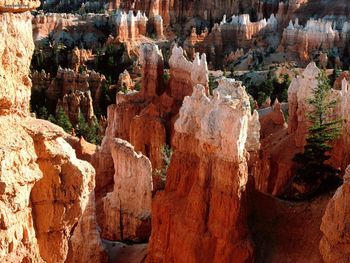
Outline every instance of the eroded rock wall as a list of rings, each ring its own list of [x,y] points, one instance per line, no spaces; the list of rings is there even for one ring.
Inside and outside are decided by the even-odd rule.
[[[349,205],[350,191],[350,167],[348,167],[344,176],[344,183],[336,192],[332,199],[328,203],[325,213],[322,219],[321,230],[324,234],[320,243],[320,251],[323,258],[326,263],[335,262],[344,263],[350,261],[350,255],[349,222],[350,218],[349,215],[350,209]]]
[[[232,262],[233,257],[238,262],[251,262],[253,257],[253,250],[248,237],[248,232],[246,224],[246,186],[248,179],[248,167],[246,157],[246,142],[250,132],[254,132],[252,127],[260,128],[257,118],[257,125],[249,127],[251,117],[248,95],[240,83],[224,80],[214,92],[213,98],[206,97],[205,88],[201,85],[195,86],[192,95],[185,98],[179,117],[175,124],[174,152],[167,175],[167,184],[164,192],[159,192],[154,200],[152,210],[152,232],[148,258],[148,262]],[[258,146],[260,139],[255,137]]]
[[[173,123],[174,123],[183,99],[187,95],[192,94],[188,87],[201,83],[207,87],[208,75],[208,70],[204,55],[201,60],[198,55],[193,63],[184,58],[182,49],[174,47],[171,58],[170,83],[166,86],[164,75],[164,63],[162,53],[156,45],[146,44],[141,47],[140,62],[142,66],[142,87],[141,91],[128,91],[126,94],[118,93],[116,99],[117,104],[111,105],[108,109],[108,125],[105,136],[102,143],[101,148],[96,156],[95,166],[97,171],[96,188],[98,222],[105,222],[102,214],[103,208],[102,198],[108,193],[113,192],[113,176],[115,173],[115,164],[113,165],[112,151],[114,138],[120,138],[129,142],[135,147],[135,151],[139,151],[151,160],[153,170],[161,170],[164,165],[162,150],[166,145],[171,145],[171,139],[173,135]],[[155,192],[161,184],[159,176],[154,173],[153,174]],[[120,234],[109,231],[109,236],[113,236],[113,238],[120,239]],[[175,74],[172,68],[178,72],[185,74],[179,75]],[[178,86],[179,81],[185,84]],[[104,229],[104,223],[100,223]]]
[[[0,2],[0,53],[2,57],[0,69],[0,121],[1,125],[0,138],[1,143],[0,196],[0,262],[65,262],[68,254],[70,239],[78,222],[85,210],[89,201],[89,197],[94,187],[94,169],[89,163],[77,159],[75,152],[66,140],[67,134],[60,128],[48,122],[29,117],[29,104],[31,85],[29,77],[29,66],[34,47],[31,31],[31,16],[29,12],[21,12],[38,6],[38,2],[34,1],[25,2],[15,1],[7,4],[16,5],[15,9],[4,9]],[[81,253],[87,252],[93,242],[96,248],[102,248],[98,234],[95,240],[86,242],[81,247]],[[16,6],[27,6],[24,10]],[[98,262],[104,262],[101,256]]]
[[[140,153],[135,152],[133,146],[129,143],[120,139],[114,139],[111,146],[111,150],[113,159],[115,172],[114,177],[114,185],[113,192],[108,193],[103,199],[104,213],[104,221],[102,230],[105,237],[110,240],[123,240],[148,241],[151,230],[151,214],[152,192],[153,188],[152,181],[152,167],[149,159]]]

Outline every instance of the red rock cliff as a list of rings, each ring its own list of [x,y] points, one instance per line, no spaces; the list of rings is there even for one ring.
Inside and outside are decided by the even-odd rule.
[[[222,82],[216,90],[213,99],[205,96],[205,88],[201,85],[195,86],[192,96],[186,97],[180,112],[179,119],[175,122],[174,152],[167,175],[167,184],[164,192],[159,192],[154,200],[152,210],[152,232],[149,249],[148,262],[232,262],[233,257],[238,262],[253,262],[253,249],[248,237],[248,231],[246,223],[246,186],[248,178],[248,167],[246,157],[246,146],[247,138],[256,133],[249,131],[254,125],[249,125],[251,117],[248,95],[239,83],[227,80]],[[255,140],[259,146],[259,138],[255,137],[251,142]],[[258,123],[255,127],[259,128],[258,119],[254,121]]]

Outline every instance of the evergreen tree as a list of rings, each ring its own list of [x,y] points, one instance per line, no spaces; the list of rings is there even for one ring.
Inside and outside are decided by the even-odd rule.
[[[308,102],[312,109],[308,116],[311,125],[308,131],[308,135],[303,153],[297,154],[293,160],[298,164],[295,176],[294,182],[301,184],[307,184],[310,188],[310,192],[316,192],[325,181],[335,177],[337,175],[338,171],[325,162],[330,159],[329,153],[332,149],[331,142],[339,137],[342,123],[341,120],[335,118],[332,114],[337,102],[336,100],[330,98],[331,88],[329,80],[324,72],[319,75],[318,82],[318,86],[313,91],[313,98],[309,99]]]
[[[76,127],[76,135],[79,137],[84,137],[85,140],[91,143],[96,144],[100,144],[101,142],[101,138],[99,134],[99,124],[96,118],[95,118],[88,123],[85,119],[83,115],[84,114],[79,113],[77,126]]]
[[[64,108],[59,107],[56,114],[55,124],[56,124],[64,129],[67,133],[71,133],[73,128],[73,127],[68,117],[65,113],[63,109]],[[51,120],[53,120],[52,118]],[[49,119],[50,121],[50,118]]]
[[[86,139],[89,128],[89,126],[84,117],[82,113],[80,112],[79,112],[77,125],[76,126],[76,135],[79,137],[84,137]]]

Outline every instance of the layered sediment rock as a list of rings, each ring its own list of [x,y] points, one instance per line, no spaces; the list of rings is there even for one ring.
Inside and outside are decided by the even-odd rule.
[[[118,80],[117,87],[122,90],[126,89],[127,90],[133,90],[135,85],[128,71],[126,69],[124,72],[120,74]]]
[[[35,120],[36,121],[30,121],[26,127],[33,139],[37,156],[37,163],[42,173],[42,177],[39,181],[35,183],[30,196],[34,225],[39,247],[41,257],[47,262],[64,262],[67,257],[70,238],[79,219],[84,212],[89,200],[89,196],[94,188],[94,177],[95,173],[92,166],[86,162],[77,159],[73,148],[62,138],[64,134],[62,130],[54,131],[55,127]],[[98,239],[94,240],[97,244]],[[45,128],[38,128],[41,126]]]
[[[349,207],[350,191],[350,167],[348,167],[344,176],[344,183],[336,192],[333,198],[329,201],[324,215],[322,219],[321,230],[323,233],[323,237],[320,243],[320,252],[323,258],[326,263],[337,262],[342,263],[349,262],[350,258],[349,220],[350,206]]]
[[[107,37],[101,28],[109,24],[113,25],[109,15],[103,14],[87,14],[81,15],[77,14],[55,13],[39,13],[33,17],[33,37],[37,46],[47,45],[49,40],[56,46],[63,45],[68,47],[83,46],[89,49],[94,49],[101,48],[104,44],[100,41]],[[84,32],[84,35],[77,33],[77,27],[80,32]]]
[[[283,114],[279,108],[274,109],[278,112],[273,112],[270,118],[273,117],[272,123],[268,120],[268,125],[265,123],[267,116],[261,120],[262,126],[262,152],[257,167],[259,167],[254,175],[256,189],[262,192],[270,193],[274,195],[282,195],[286,191],[290,181],[293,176],[293,170],[295,165],[293,161],[294,155],[302,150],[305,144],[308,131],[310,124],[307,115],[311,109],[306,100],[312,96],[312,91],[317,85],[317,78],[320,72],[315,63],[310,63],[301,75],[293,79],[288,90],[289,117],[288,118],[288,128],[283,125]]]
[[[306,27],[299,25],[297,18],[294,24],[291,20],[286,30],[284,30],[282,39],[281,41],[280,50],[288,51],[297,53],[302,60],[307,61],[310,59],[312,54],[321,50],[325,51],[330,50],[333,48],[338,48],[340,52],[344,52],[345,44],[347,42],[349,29],[348,24],[349,23],[345,23],[341,31],[334,29],[332,21],[320,20],[316,20],[312,19],[308,20],[305,26]]]
[[[65,69],[59,68],[56,77],[51,82],[49,86],[44,89],[47,98],[50,106],[55,110],[58,107],[62,107],[70,118],[71,122],[76,124],[80,111],[87,120],[91,120],[94,116],[94,108],[99,109],[103,86],[106,81],[105,76],[94,71],[91,71],[83,73],[77,73],[70,69]],[[39,86],[36,83],[35,86]]]
[[[86,66],[84,65],[89,61],[93,60],[94,56],[93,58],[92,50],[80,49],[77,47],[75,47],[72,51],[71,63],[71,67],[75,72],[79,72],[82,66]]]
[[[183,262],[185,258],[187,262],[232,262],[233,257],[238,262],[248,262],[252,260],[253,250],[248,237],[248,232],[246,224],[246,203],[245,194],[248,177],[248,167],[246,157],[246,146],[248,133],[253,132],[252,127],[260,127],[257,119],[255,119],[257,125],[249,125],[251,117],[249,98],[243,87],[237,82],[226,80],[214,91],[213,98],[206,97],[205,88],[201,85],[195,85],[192,96],[185,98],[179,117],[175,124],[175,136],[173,141],[175,149],[167,175],[167,184],[164,192],[159,192],[154,200],[152,210],[152,232],[148,258],[149,262]],[[259,138],[255,137],[256,145],[259,145]]]
[[[111,146],[111,150],[113,159],[115,172],[114,177],[114,185],[113,192],[107,194],[103,199],[104,215],[103,232],[105,237],[110,240],[124,240],[147,241],[149,237],[151,229],[151,213],[152,191],[152,169],[151,164],[147,157],[134,151],[134,147],[129,143],[120,139],[114,139]]]
[[[89,197],[94,187],[94,171],[92,166],[86,162],[77,159],[75,152],[65,139],[68,135],[64,133],[62,129],[45,121],[37,120],[29,117],[29,103],[31,84],[29,77],[29,66],[34,47],[31,31],[31,16],[29,12],[16,14],[10,13],[22,11],[16,8],[12,10],[0,10],[10,12],[0,13],[0,53],[2,57],[0,72],[0,121],[1,125],[0,136],[1,140],[0,199],[0,262],[65,262],[68,253],[70,239],[74,232],[75,227],[85,210],[89,201]],[[87,252],[89,241],[81,245],[81,253]],[[98,234],[94,242],[94,246],[102,248]],[[13,1],[12,5],[21,5],[26,3]],[[38,4],[33,1],[29,6]],[[99,263],[104,260],[99,258]]]
[[[164,63],[162,54],[157,46],[149,44],[145,44],[141,48],[140,62],[142,66],[142,88],[140,92],[132,91],[126,94],[118,93],[116,99],[117,105],[111,105],[108,109],[108,125],[105,136],[102,143],[101,148],[96,157],[95,167],[97,172],[96,189],[96,195],[98,200],[98,212],[103,210],[101,199],[108,193],[113,191],[113,177],[115,170],[111,152],[114,138],[120,138],[131,142],[135,147],[135,151],[141,151],[151,162],[154,170],[163,169],[164,161],[162,155],[162,149],[165,145],[170,144],[173,133],[173,125],[175,117],[178,113],[183,98],[191,93],[188,86],[201,83],[207,87],[208,74],[206,61],[204,56],[201,61],[198,57],[193,63],[188,61],[184,58],[183,53],[179,54],[180,49],[174,47],[172,55],[170,59],[171,63],[169,86],[164,84]],[[158,184],[154,174],[155,187],[157,191]],[[103,222],[103,216],[100,216],[98,222]],[[119,237],[115,232],[113,237]],[[176,83],[184,83],[180,86]]]
[[[306,68],[302,74],[293,79],[288,90],[288,101],[289,107],[288,128],[281,126],[274,131],[269,131],[273,125],[266,125],[264,119],[262,119],[262,135],[264,136],[262,142],[262,151],[255,179],[256,188],[263,192],[271,193],[274,195],[281,195],[286,191],[293,176],[293,171],[296,165],[292,160],[296,153],[303,151],[306,141],[310,124],[308,114],[311,110],[308,100],[313,97],[313,91],[318,85],[318,77],[321,72],[313,61]],[[349,142],[350,127],[349,126],[349,84],[346,78],[344,74],[340,90],[332,90],[330,94],[330,98],[337,100],[337,106],[332,113],[334,117],[343,120],[343,125],[340,138],[336,140],[332,143],[333,149],[330,154],[331,158],[329,163],[335,168],[344,171],[350,161]],[[282,123],[282,113],[280,113],[280,119]],[[264,130],[271,134],[265,134]]]
[[[289,113],[288,124],[288,129],[290,134],[295,132],[295,145],[298,147],[304,147],[306,140],[307,135],[310,124],[308,116],[307,116],[310,111],[310,106],[307,101],[312,95],[313,89],[317,88],[318,84],[318,77],[321,71],[317,67],[315,63],[310,63],[306,68],[302,74],[293,79],[288,90]]]
[[[193,62],[188,61],[185,57],[183,49],[180,47],[174,46],[172,50],[172,54],[169,61],[170,69],[170,82],[169,86],[170,90],[170,95],[174,98],[178,100],[182,101],[185,96],[191,95],[194,85],[199,84],[203,85],[208,90],[208,68],[206,60],[206,56],[204,53],[200,58],[199,53],[195,53],[195,57]]]
[[[151,18],[157,15],[161,15],[164,20],[164,25],[168,26],[171,25],[180,24],[189,20],[193,17],[197,17],[202,20],[213,21],[220,19],[225,14],[236,14],[240,9],[247,10],[257,5],[259,1],[252,0],[246,1],[231,1],[221,0],[217,1],[207,0],[198,2],[194,1],[189,1],[177,0],[173,1],[165,0],[159,0],[153,1],[149,0],[141,1],[118,1],[112,0],[112,6],[117,9],[118,8],[140,10],[144,11]]]
[[[192,31],[190,36],[185,43],[185,47],[189,54],[193,54],[194,51],[201,52],[212,55],[208,58],[216,65],[219,65],[224,58],[223,54],[237,50],[239,48],[247,49],[259,46],[266,46],[277,47],[278,43],[278,39],[276,33],[278,23],[273,13],[268,20],[264,19],[257,22],[250,22],[250,15],[244,14],[245,15],[233,16],[227,22],[226,14],[220,24],[215,24],[210,33],[203,32],[199,35]],[[260,40],[263,35],[265,42]]]
[[[62,100],[59,99],[57,105],[57,109],[62,108],[67,116],[68,116],[72,124],[77,124],[80,114],[86,119],[85,120],[89,122],[95,117],[93,107],[93,102],[90,91],[84,92],[79,91],[75,91],[75,92],[70,93],[63,96]]]

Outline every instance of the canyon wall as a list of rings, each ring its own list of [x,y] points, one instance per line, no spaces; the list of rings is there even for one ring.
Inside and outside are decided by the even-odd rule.
[[[36,7],[40,4],[35,1],[13,1],[9,4],[19,7],[9,9],[0,2],[0,53],[2,57],[0,72],[0,122],[2,128],[0,132],[1,143],[0,196],[0,262],[65,262],[71,246],[71,237],[75,235],[75,227],[88,206],[94,206],[94,199],[89,199],[94,187],[94,169],[89,163],[77,159],[75,152],[68,142],[67,136],[62,129],[45,121],[37,120],[30,117],[29,104],[31,89],[31,82],[29,78],[29,68],[34,46],[31,29],[31,14],[25,11]],[[86,240],[82,246],[79,253],[86,253],[93,247],[101,250],[101,256],[97,260],[104,263],[103,254],[99,234],[95,240]],[[76,262],[84,262],[78,258]],[[92,227],[97,230],[97,224]]]
[[[272,13],[268,21],[264,18],[256,22],[251,22],[249,14],[242,14],[244,15],[233,16],[229,19],[227,19],[225,14],[220,24],[216,23],[209,34],[206,30],[197,36],[194,29],[190,36],[185,40],[184,46],[187,52],[190,56],[197,52],[204,52],[209,55],[209,59],[217,68],[221,64],[224,58],[224,54],[228,54],[240,48],[247,50],[251,48],[266,47],[277,47],[279,42],[277,31],[278,21]]]
[[[165,191],[157,193],[152,206],[152,232],[149,249],[148,262],[232,262],[233,257],[238,262],[250,262],[253,257],[253,249],[248,237],[248,231],[246,223],[246,187],[248,179],[247,150],[247,138],[252,136],[247,133],[258,134],[260,126],[256,118],[254,124],[250,122],[252,118],[248,95],[240,83],[228,79],[221,81],[212,98],[207,97],[204,86],[196,85],[191,96],[185,97],[184,102],[175,125],[175,135],[173,139],[174,153],[167,174],[167,181]],[[259,136],[255,136],[254,141],[251,145],[259,145]]]
[[[106,82],[105,76],[94,71],[90,71],[82,73],[75,72],[71,69],[65,69],[59,68],[56,77],[52,79],[50,85],[41,88],[47,98],[49,109],[55,111],[59,107],[63,108],[66,114],[70,119],[73,124],[76,124],[78,119],[79,113],[82,113],[86,120],[91,120],[94,116],[94,109],[99,109],[100,105],[103,87]],[[35,78],[33,81],[35,87],[40,87],[41,79],[46,79],[42,77],[43,78]],[[42,74],[46,75],[42,72]]]
[[[143,14],[139,11],[134,15],[133,11],[130,10],[128,14],[118,11],[113,15],[112,20],[115,25],[116,31],[116,40],[123,42],[128,41],[133,41],[140,40],[144,37],[148,35],[147,29],[152,25],[156,38],[159,39],[163,38],[163,20],[161,16],[157,15],[150,21],[145,14]]]
[[[342,263],[349,262],[350,256],[349,222],[350,218],[349,215],[350,209],[349,205],[350,191],[350,167],[348,167],[343,178],[344,180],[343,185],[338,189],[333,197],[328,204],[324,215],[322,219],[321,230],[323,233],[323,237],[320,243],[320,251],[323,258],[326,263],[337,262]]]
[[[256,0],[243,1],[239,0],[229,1],[224,0],[214,1],[210,0],[200,1],[191,0],[189,1],[177,0],[173,1],[165,0],[159,0],[153,1],[149,0],[125,1],[113,0],[110,6],[116,9],[120,8],[128,10],[131,9],[144,11],[151,18],[157,15],[161,15],[164,20],[164,25],[168,26],[171,24],[181,23],[188,20],[193,17],[197,17],[203,20],[210,20],[214,21],[222,18],[223,14],[236,14],[252,7],[260,4],[260,1]]]
[[[325,51],[330,50],[335,47],[339,49],[340,52],[344,52],[350,28],[347,22],[345,22],[341,31],[336,30],[333,25],[333,21],[320,20],[316,20],[312,19],[308,20],[305,26],[300,26],[297,18],[294,23],[291,21],[286,29],[284,30],[279,51],[285,51],[294,52],[298,54],[301,59],[305,61],[309,61],[313,53],[320,50]]]
[[[112,25],[112,21],[109,17],[109,15],[103,14],[87,14],[81,15],[77,14],[55,13],[39,13],[33,17],[32,21],[33,23],[33,37],[37,46],[44,46],[49,44],[49,39],[55,46],[63,45],[72,48],[76,46],[83,46],[88,49],[94,49],[101,48],[104,44],[102,40],[107,37],[101,28],[107,25]]]

